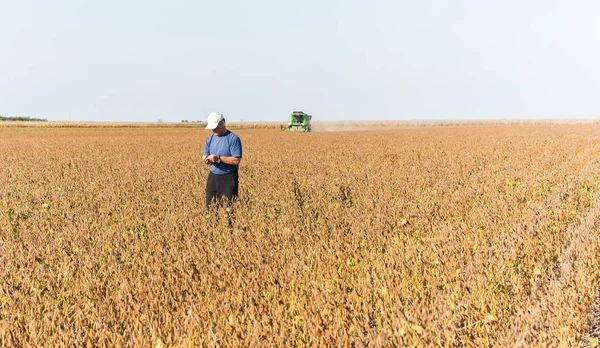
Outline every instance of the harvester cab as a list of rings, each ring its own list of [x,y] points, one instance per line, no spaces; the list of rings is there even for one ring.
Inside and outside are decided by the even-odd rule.
[[[282,125],[282,130],[287,131],[295,131],[310,132],[311,130],[310,120],[312,119],[312,116],[307,114],[302,111],[295,111],[289,116],[288,123],[288,127],[283,127]]]

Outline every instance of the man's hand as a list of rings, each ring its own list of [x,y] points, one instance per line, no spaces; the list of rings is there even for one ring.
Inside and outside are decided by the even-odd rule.
[[[215,154],[210,154],[212,155],[203,156],[203,161],[207,164],[213,164],[217,162],[219,160],[220,156]]]

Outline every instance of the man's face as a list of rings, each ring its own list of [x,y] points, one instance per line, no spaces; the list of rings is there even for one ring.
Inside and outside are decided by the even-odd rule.
[[[223,120],[221,120],[215,129],[211,130],[216,134],[219,134],[223,132],[225,127],[225,121]]]

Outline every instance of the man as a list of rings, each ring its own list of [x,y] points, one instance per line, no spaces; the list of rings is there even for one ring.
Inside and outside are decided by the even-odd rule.
[[[210,165],[210,172],[207,180],[206,189],[206,206],[209,207],[212,202],[226,198],[229,203],[238,197],[238,171],[242,156],[242,146],[240,138],[237,135],[226,129],[226,124],[223,115],[214,111],[208,116],[206,129],[210,129],[213,133],[207,139],[204,148],[204,152],[202,159],[206,164]]]

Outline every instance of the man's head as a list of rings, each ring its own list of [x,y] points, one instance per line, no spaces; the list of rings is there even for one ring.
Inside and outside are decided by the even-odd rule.
[[[211,129],[214,133],[219,134],[224,132],[225,128],[225,120],[222,114],[221,114],[217,112],[213,112],[208,116],[206,129]]]

